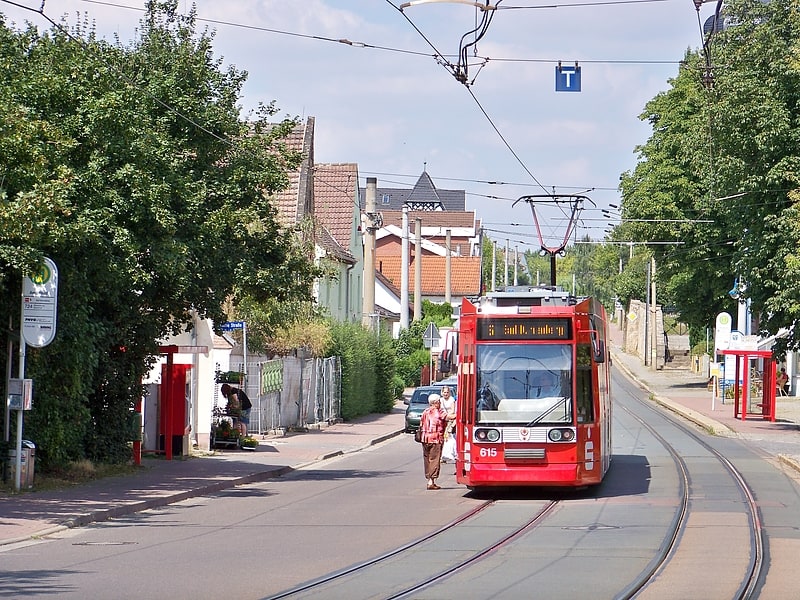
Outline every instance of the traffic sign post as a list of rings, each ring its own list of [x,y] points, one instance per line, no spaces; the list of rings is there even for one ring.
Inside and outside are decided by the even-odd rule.
[[[247,383],[247,330],[245,321],[229,321],[221,324],[221,329],[225,331],[242,330],[243,334],[243,367],[242,365],[243,380],[242,384],[244,387],[245,393],[247,393],[246,387]]]
[[[16,431],[16,449],[15,490],[19,490],[21,486],[21,469],[23,426],[23,410],[29,410],[32,406],[32,380],[25,380],[25,362],[27,345],[40,349],[51,343],[55,336],[56,328],[58,282],[58,268],[50,258],[45,257],[43,263],[36,272],[22,278],[22,295],[20,325],[19,366],[20,394],[14,394],[20,401],[14,400],[13,405],[17,412]],[[10,396],[6,403],[6,423],[10,423],[10,411],[12,407],[12,400]],[[10,432],[7,426],[5,433],[5,441],[10,441]]]
[[[424,347],[430,349],[438,346],[440,335],[438,328],[433,322],[430,322],[423,335],[423,339]]]

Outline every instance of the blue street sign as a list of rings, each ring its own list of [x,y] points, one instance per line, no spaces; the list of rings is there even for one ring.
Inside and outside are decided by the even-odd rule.
[[[245,321],[230,321],[222,324],[220,328],[224,331],[230,331],[240,329],[244,329],[245,325]]]
[[[581,92],[581,66],[572,66],[568,67],[559,65],[555,67],[555,91],[560,92]]]

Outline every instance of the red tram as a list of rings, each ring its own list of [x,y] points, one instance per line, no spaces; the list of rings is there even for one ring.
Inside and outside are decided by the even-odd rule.
[[[463,299],[459,327],[458,403],[457,414],[457,481],[471,488],[495,486],[548,486],[581,487],[600,483],[609,467],[611,458],[611,405],[606,313],[602,304],[592,298],[578,299],[557,288],[534,287],[489,293],[476,303]]]

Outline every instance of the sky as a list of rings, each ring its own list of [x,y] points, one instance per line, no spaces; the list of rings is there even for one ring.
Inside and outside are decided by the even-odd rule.
[[[244,115],[259,104],[274,102],[281,117],[315,117],[315,163],[357,163],[362,188],[368,176],[377,178],[378,187],[411,187],[425,170],[438,188],[466,190],[466,209],[475,210],[490,238],[514,248],[539,250],[539,242],[530,203],[518,200],[525,195],[578,194],[585,196],[572,236],[602,239],[610,221],[600,210],[620,205],[619,175],[636,167],[636,147],[649,139],[650,125],[638,119],[648,101],[668,88],[686,51],[702,46],[700,24],[713,14],[715,3],[701,5],[699,15],[692,0],[573,0],[560,4],[521,0],[500,0],[484,36],[468,52],[467,85],[458,81],[449,65],[456,62],[462,38],[471,41],[470,34],[483,13],[465,1],[422,0],[400,10],[401,0],[196,0],[198,26],[215,32],[214,53],[225,62],[249,73],[241,101]],[[51,18],[75,23],[79,15],[94,21],[100,38],[132,40],[145,0],[0,0],[6,23],[28,21],[45,30],[50,25],[36,10]],[[556,246],[566,235],[572,205],[545,203],[541,198],[534,200],[545,244]],[[560,61],[563,66],[581,66],[581,92],[556,92],[556,68]],[[188,11],[193,3],[180,0],[180,11]]]

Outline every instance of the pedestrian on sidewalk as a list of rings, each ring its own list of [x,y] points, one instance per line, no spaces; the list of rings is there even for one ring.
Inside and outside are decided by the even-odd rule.
[[[220,390],[228,401],[226,408],[226,412],[237,419],[237,429],[243,437],[247,435],[247,430],[250,420],[250,416],[252,404],[249,398],[245,392],[239,388],[233,387],[226,383],[221,386]]]
[[[424,469],[428,490],[439,490],[440,486],[436,485],[436,480],[439,476],[445,429],[448,421],[456,418],[454,413],[449,414],[441,407],[441,396],[435,393],[428,396],[429,407],[421,414],[420,425]]]
[[[785,367],[782,367],[776,378],[776,382],[777,388],[781,396],[782,395],[787,396],[789,392],[788,388],[788,384],[789,378]]]
[[[455,462],[457,458],[457,454],[455,440],[455,420],[448,420],[446,424],[444,435],[444,440],[442,452],[442,463],[446,463],[449,461]],[[456,414],[456,398],[452,393],[450,386],[443,386],[441,389],[441,405],[447,414]]]

